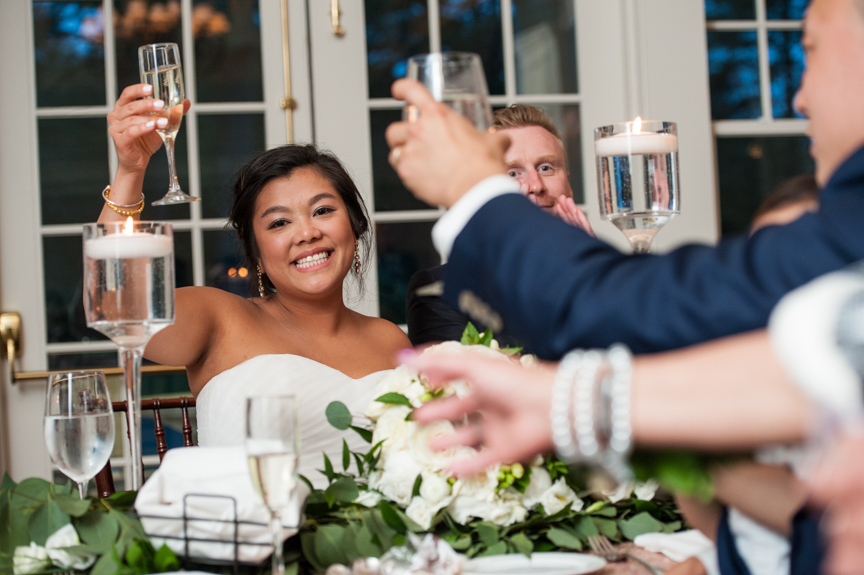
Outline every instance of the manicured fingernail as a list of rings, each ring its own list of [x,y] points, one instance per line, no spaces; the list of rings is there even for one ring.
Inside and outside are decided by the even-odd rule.
[[[153,88],[152,86],[148,84],[143,87],[143,92],[146,94],[150,94],[148,93],[152,92]]]
[[[152,105],[154,109],[159,109],[163,108],[165,104],[163,100],[153,100],[153,101]]]
[[[152,121],[148,121],[145,125],[146,128],[152,128],[155,126],[155,122],[151,120]]]
[[[162,128],[166,127],[168,123],[168,119],[166,118],[160,118],[156,121],[158,128]]]

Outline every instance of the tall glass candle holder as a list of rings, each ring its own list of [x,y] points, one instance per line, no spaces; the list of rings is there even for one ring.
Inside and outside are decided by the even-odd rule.
[[[680,213],[677,128],[675,122],[645,121],[638,118],[634,121],[619,123],[594,129],[595,151],[601,215],[621,230],[629,241],[634,253],[647,253],[658,230]]]
[[[134,222],[130,217],[126,222],[85,224],[83,235],[84,275],[84,303],[88,326],[106,335],[119,347],[125,374],[126,399],[128,405],[127,416],[132,462],[132,489],[138,490],[143,482],[143,469],[141,459],[141,367],[144,348],[154,333],[174,323],[174,253],[172,228],[170,224],[151,222]]]

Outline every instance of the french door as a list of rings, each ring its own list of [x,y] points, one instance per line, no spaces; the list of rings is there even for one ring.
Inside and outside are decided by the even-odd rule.
[[[194,104],[178,142],[181,184],[204,201],[159,212],[148,206],[147,218],[173,220],[176,229],[179,285],[214,285],[244,294],[248,275],[224,226],[228,200],[226,184],[235,168],[254,151],[293,141],[315,143],[341,157],[363,194],[375,222],[376,243],[364,293],[352,295],[349,303],[364,312],[402,323],[406,281],[415,270],[439,263],[428,232],[440,213],[406,193],[386,161],[385,127],[400,116],[400,105],[389,97],[389,83],[404,72],[404,58],[414,53],[438,50],[475,51],[482,55],[494,107],[519,102],[544,107],[566,138],[572,185],[599,234],[623,248],[627,243],[615,228],[599,220],[593,160],[593,127],[642,116],[679,122],[684,215],[662,231],[654,246],[661,251],[686,241],[715,242],[718,228],[706,64],[704,8],[691,0],[460,0],[249,0],[241,3],[224,0],[68,0],[60,1],[2,0],[0,8],[0,206],[0,311],[18,311],[23,318],[22,351],[15,368],[26,371],[117,365],[112,345],[83,327],[80,312],[80,225],[95,218],[101,204],[99,193],[116,169],[103,120],[122,86],[135,81],[134,47],[158,38],[181,42],[189,96]],[[0,377],[0,463],[16,477],[50,476],[51,470],[42,442],[41,419],[44,382],[11,384],[4,372]],[[145,192],[153,198],[163,195],[167,174],[160,151],[153,163]],[[151,394],[175,393],[184,387],[182,376],[144,384]],[[335,3],[340,7],[338,23],[331,12]],[[286,125],[286,109],[291,109],[291,132]]]

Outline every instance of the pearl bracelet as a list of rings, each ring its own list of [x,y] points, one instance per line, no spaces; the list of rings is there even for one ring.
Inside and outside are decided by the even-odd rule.
[[[550,412],[550,418],[552,429],[552,438],[558,455],[565,463],[573,463],[577,461],[579,453],[573,440],[571,420],[570,415],[572,390],[575,378],[580,369],[583,353],[579,350],[575,350],[568,353],[559,364],[552,390]]]
[[[604,433],[607,439],[607,446],[601,453],[599,462],[602,468],[620,483],[632,479],[632,471],[626,463],[632,447],[631,397],[632,377],[632,357],[630,352],[624,345],[616,344],[607,351],[607,359],[611,372],[601,385],[600,419],[604,424]]]

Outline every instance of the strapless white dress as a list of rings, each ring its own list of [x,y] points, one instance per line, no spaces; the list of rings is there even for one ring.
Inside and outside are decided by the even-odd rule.
[[[329,424],[324,413],[329,402],[338,400],[345,404],[357,422],[374,396],[378,381],[391,370],[376,372],[359,379],[354,379],[335,369],[305,357],[289,354],[256,356],[215,376],[207,383],[197,397],[196,410],[199,446],[226,446],[243,445],[245,424],[245,398],[249,396],[282,393],[293,394],[297,397],[301,440],[299,471],[317,487],[326,487],[326,478],[318,470],[324,468],[322,453],[326,452],[337,470],[341,471],[342,439],[346,440],[352,451],[366,452],[371,446],[352,430],[340,431]]]

